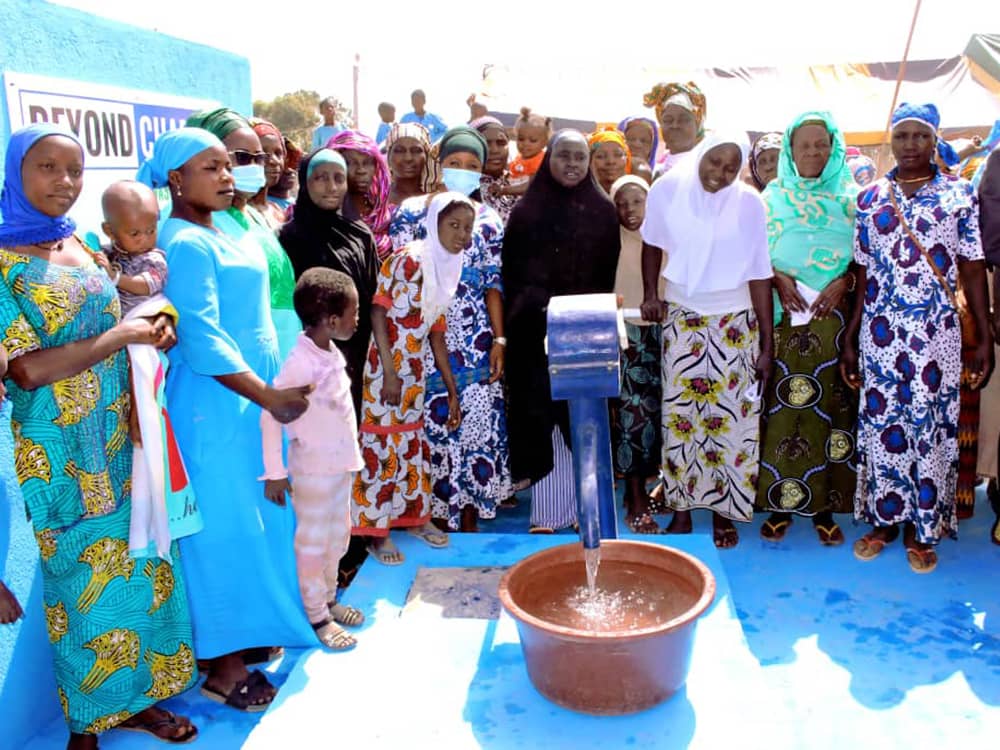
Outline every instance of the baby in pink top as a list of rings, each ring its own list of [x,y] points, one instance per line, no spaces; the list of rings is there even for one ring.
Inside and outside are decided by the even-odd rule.
[[[365,620],[361,611],[336,602],[338,563],[348,547],[351,528],[350,499],[355,472],[362,467],[355,416],[345,358],[332,341],[350,339],[358,327],[358,293],[349,275],[319,266],[305,271],[295,286],[293,303],[304,329],[272,384],[276,388],[313,385],[308,408],[299,418],[284,426],[288,439],[288,471],[282,459],[282,426],[265,409],[261,416],[265,475],[264,495],[273,502],[284,506],[286,491],[291,497],[297,524],[294,543],[301,597],[307,614],[323,645],[340,650],[353,647],[357,641],[337,623],[355,627]]]

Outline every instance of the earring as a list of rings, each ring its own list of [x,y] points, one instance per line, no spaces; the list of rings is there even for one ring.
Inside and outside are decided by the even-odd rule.
[[[178,185],[176,189],[176,196],[178,197],[182,197],[182,191],[180,185]]]

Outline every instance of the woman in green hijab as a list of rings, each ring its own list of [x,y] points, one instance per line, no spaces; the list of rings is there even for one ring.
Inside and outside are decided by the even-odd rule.
[[[267,261],[269,272],[271,315],[276,331],[280,358],[283,363],[302,328],[292,304],[295,278],[291,262],[266,218],[248,202],[266,185],[265,168],[268,158],[262,147],[260,138],[244,116],[228,108],[219,108],[211,111],[194,113],[187,119],[186,126],[206,129],[224,142],[231,160],[236,193],[231,208],[213,215],[214,226],[249,252],[263,253]]]
[[[832,513],[852,511],[856,479],[855,442],[857,396],[838,376],[839,347],[856,281],[851,267],[857,189],[847,163],[845,138],[828,112],[802,113],[786,130],[779,158],[777,178],[766,187],[762,196],[767,206],[769,246],[774,271],[775,303],[775,375],[766,393],[757,508],[772,512],[761,528],[762,537],[773,542],[782,539],[795,515],[811,516],[821,544],[840,545],[845,538]]]

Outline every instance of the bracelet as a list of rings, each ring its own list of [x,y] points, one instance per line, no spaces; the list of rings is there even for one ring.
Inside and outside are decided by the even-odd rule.
[[[110,279],[113,286],[117,287],[118,284],[121,278],[121,270],[115,270],[115,275]]]
[[[507,343],[506,337],[502,336],[497,336],[493,338],[493,343],[501,346],[506,347]]]

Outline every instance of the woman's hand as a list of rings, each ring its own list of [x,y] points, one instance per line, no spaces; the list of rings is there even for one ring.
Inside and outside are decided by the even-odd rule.
[[[789,312],[806,312],[809,308],[806,302],[797,289],[795,280],[785,274],[774,269],[773,286],[779,297],[782,307]]]
[[[836,278],[832,281],[824,288],[813,302],[811,309],[814,317],[821,320],[832,315],[835,310],[839,307],[844,297],[848,290],[848,281],[842,276]]]
[[[153,319],[154,328],[159,332],[159,338],[154,344],[155,348],[161,351],[169,351],[177,342],[176,330],[173,317],[162,312]]]
[[[503,376],[505,365],[505,351],[506,347],[494,341],[490,353],[489,362],[490,360],[490,375],[488,383],[492,384],[499,380]]]
[[[456,391],[448,394],[448,403],[449,411],[448,420],[446,425],[449,431],[453,431],[459,427],[462,420],[462,416],[459,397]]]
[[[760,384],[760,394],[765,393],[773,370],[773,350],[767,346],[761,349],[754,366],[755,374],[757,380]]]
[[[845,342],[842,346],[839,361],[839,366],[840,374],[845,383],[852,389],[857,390],[862,386],[862,380],[858,366],[858,357],[854,344]]]
[[[151,318],[136,318],[120,322],[115,328],[121,335],[123,339],[123,345],[142,344],[155,345],[164,336],[164,328],[162,324],[156,325]]]
[[[276,505],[283,507],[286,505],[286,492],[291,494],[292,488],[288,478],[277,480],[265,480],[264,493],[265,498]]]
[[[278,422],[286,424],[295,420],[305,412],[309,404],[307,396],[314,388],[313,384],[302,386],[282,389],[268,388],[267,399],[265,408],[271,413]]]
[[[0,624],[11,624],[15,622],[23,616],[23,611],[16,597],[6,586],[1,580],[0,583]]]
[[[385,405],[398,406],[401,402],[402,382],[395,370],[389,369],[384,371],[382,387],[380,393],[380,398]]]
[[[969,386],[974,390],[978,389],[984,385],[988,380],[994,368],[995,363],[994,347],[992,341],[988,340],[977,345],[972,362],[967,366],[970,374],[969,381]]]
[[[648,297],[644,299],[640,309],[642,319],[649,322],[658,323],[662,321],[664,316],[664,305],[662,301],[654,297]]]

